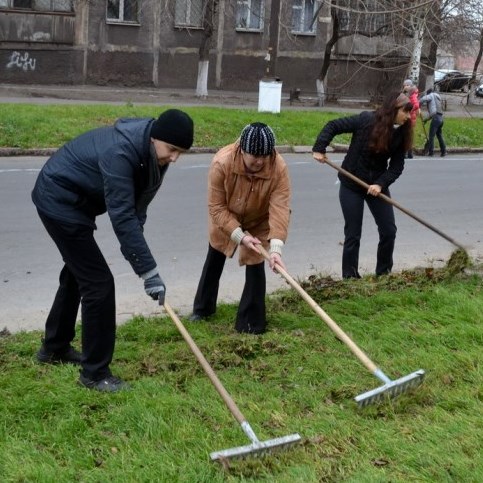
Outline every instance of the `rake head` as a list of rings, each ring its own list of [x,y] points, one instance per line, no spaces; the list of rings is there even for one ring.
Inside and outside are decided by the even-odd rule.
[[[364,407],[368,405],[376,403],[381,400],[387,398],[395,398],[401,394],[419,386],[423,382],[425,375],[425,370],[418,370],[418,371],[393,381],[391,381],[373,390],[364,393],[355,397],[355,401],[357,402],[359,407]]]
[[[210,456],[212,461],[220,460],[221,461],[233,458],[244,458],[250,456],[257,456],[263,453],[269,453],[273,450],[277,449],[282,449],[297,443],[301,441],[301,438],[299,434],[290,435],[265,441],[253,443],[248,445],[232,448],[211,453]]]

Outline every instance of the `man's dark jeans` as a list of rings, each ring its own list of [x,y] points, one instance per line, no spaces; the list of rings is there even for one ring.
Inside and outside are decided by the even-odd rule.
[[[429,130],[428,139],[425,145],[424,150],[425,154],[432,155],[434,154],[434,140],[435,136],[437,137],[440,149],[441,154],[444,155],[446,154],[446,147],[442,132],[442,128],[444,124],[443,115],[441,114],[435,114],[431,121]]]
[[[116,330],[115,317],[115,290],[113,276],[93,236],[93,229],[87,226],[60,222],[38,213],[47,231],[58,247],[65,264],[60,274],[59,285],[54,301],[46,322],[44,345],[47,351],[56,352],[68,346],[75,336],[75,326],[78,309],[81,302],[82,330],[82,375],[92,380],[98,380],[111,375],[109,367],[113,357]]]

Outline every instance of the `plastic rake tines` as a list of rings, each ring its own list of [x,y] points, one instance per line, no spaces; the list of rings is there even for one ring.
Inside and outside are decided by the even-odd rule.
[[[383,381],[385,384],[375,389],[371,390],[359,395],[354,398],[360,408],[379,402],[388,398],[394,398],[419,386],[423,382],[425,375],[425,371],[421,369],[396,380],[390,380],[378,368],[374,375]]]

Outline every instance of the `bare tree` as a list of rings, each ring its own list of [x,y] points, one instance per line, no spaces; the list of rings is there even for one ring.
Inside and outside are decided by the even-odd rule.
[[[412,37],[412,47],[410,55],[410,62],[408,78],[412,80],[416,86],[419,84],[421,61],[421,57],[423,49],[423,44],[426,31],[426,20],[433,3],[422,2],[422,5],[418,8],[411,9],[406,17],[408,20],[408,27],[409,33]]]
[[[340,39],[350,36],[361,36],[370,38],[394,35],[396,31],[394,21],[394,13],[405,10],[401,8],[391,8],[394,1],[383,1],[371,0],[367,1],[347,0],[330,0],[330,16],[332,20],[331,26],[332,28],[331,35],[325,46],[323,62],[318,76],[316,80],[316,86],[320,106],[325,98],[325,81],[331,62],[332,51],[334,47]],[[322,4],[314,16],[314,22],[324,5]],[[378,55],[378,61],[381,62],[384,56]]]
[[[208,83],[209,61],[210,50],[214,28],[214,19],[215,19],[218,6],[218,0],[207,0],[204,4],[202,22],[203,31],[199,50],[198,71],[196,93],[196,97],[206,98],[208,95]]]
[[[470,94],[467,98],[470,103],[477,79],[478,68],[481,61],[483,50],[483,12],[481,0],[439,0],[434,2],[428,21],[427,29],[431,38],[431,49],[429,59],[429,67],[434,69],[436,65],[436,59],[438,48],[444,47],[454,52],[473,55],[477,44],[477,51],[470,81]]]

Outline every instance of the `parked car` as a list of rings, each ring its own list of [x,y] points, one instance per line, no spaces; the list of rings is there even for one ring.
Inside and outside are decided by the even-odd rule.
[[[456,72],[454,69],[439,69],[434,71],[434,82],[437,82],[441,80],[445,75],[449,73]]]
[[[482,82],[475,90],[475,95],[478,97],[483,97],[483,84]]]
[[[434,86],[436,91],[446,92],[455,91],[462,91],[467,90],[469,81],[471,77],[470,75],[455,70],[444,73],[439,79],[435,81]]]

